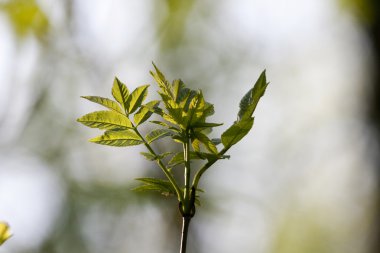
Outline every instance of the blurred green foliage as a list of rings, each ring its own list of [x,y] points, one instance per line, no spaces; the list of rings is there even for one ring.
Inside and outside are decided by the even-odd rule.
[[[16,34],[21,38],[23,38],[30,33],[35,35],[40,38],[46,34],[49,28],[49,21],[46,15],[37,3],[33,0],[13,0],[5,3],[0,4],[0,9],[6,13],[10,20]]]
[[[155,13],[159,20],[161,21],[157,23],[157,35],[160,41],[162,50],[169,50],[174,48],[178,46],[184,42],[184,37],[187,30],[186,27],[188,24],[188,18],[192,10],[197,1],[195,0],[184,1],[172,0],[165,0],[165,1],[156,1],[156,8],[159,10],[167,9],[164,11],[159,11]],[[165,4],[161,3],[165,2]]]
[[[23,116],[24,120],[18,138],[10,145],[1,145],[7,149],[23,147],[40,159],[59,175],[64,184],[65,198],[58,217],[53,223],[51,232],[38,249],[20,250],[13,251],[19,253],[55,252],[59,253],[136,252],[128,250],[146,242],[133,233],[143,227],[147,227],[147,231],[159,227],[161,242],[151,243],[157,252],[165,246],[164,252],[177,252],[177,245],[173,245],[173,238],[177,238],[179,229],[177,206],[174,200],[164,203],[149,193],[134,193],[129,190],[137,184],[115,183],[99,180],[101,176],[112,172],[117,165],[97,158],[98,152],[84,152],[82,134],[73,123],[75,116],[73,112],[78,111],[79,95],[86,91],[101,87],[109,76],[108,70],[119,71],[118,67],[124,67],[125,61],[103,61],[92,56],[78,46],[78,33],[89,32],[79,29],[77,24],[86,24],[88,17],[81,17],[80,3],[89,2],[80,0],[54,1],[57,6],[64,8],[64,17],[58,31],[40,46],[40,54],[32,70],[33,74],[27,81],[32,88],[28,95],[32,102]],[[188,1],[166,0],[149,2],[154,5],[149,27],[153,27],[155,37],[145,45],[157,43],[160,47],[155,60],[172,74],[178,73],[190,83],[206,90],[212,85],[225,90],[225,83],[231,83],[230,91],[236,88],[235,77],[255,68],[257,62],[262,62],[261,55],[251,52],[264,47],[254,41],[235,40],[216,26],[215,16],[220,6],[203,1],[192,0]],[[326,222],[310,217],[292,218],[274,230],[272,243],[276,253],[335,252],[324,243],[332,233],[316,222]],[[51,35],[52,16],[40,6],[40,2],[35,0],[9,0],[0,2],[0,11],[6,15],[17,39],[24,39],[30,34],[40,39]],[[338,0],[354,11],[364,22],[372,22],[380,1],[376,0]],[[135,213],[126,221],[124,215],[135,207],[143,212],[153,206],[159,206],[157,219],[154,224],[144,220],[135,221],[148,216]],[[195,229],[193,233],[190,252],[197,253],[196,247],[208,247],[211,243],[197,234],[202,227],[194,223]],[[98,210],[99,219],[93,219],[94,223],[90,238],[82,231],[89,226],[83,223],[94,210]],[[19,67],[15,66],[15,71],[10,73],[14,92],[8,94],[19,94],[20,81],[15,76],[19,75]],[[149,168],[142,173],[144,177],[158,177],[160,172]],[[126,55],[121,56],[129,61],[133,61],[145,55],[132,56],[129,50]],[[210,212],[216,217],[217,209],[207,210],[207,205],[202,205],[203,214]],[[73,172],[81,171],[87,180],[80,181]],[[226,71],[225,80],[217,79],[217,71]],[[128,33],[129,27],[125,27],[119,33]],[[155,145],[158,150],[163,151],[165,146]],[[99,237],[94,247],[94,238],[99,235],[106,236]],[[232,20],[222,19],[227,26]],[[13,114],[7,114],[7,118],[13,118]],[[23,54],[17,56],[22,61]],[[17,237],[20,231],[14,231]],[[275,59],[282,58],[278,54]]]
[[[380,1],[376,0],[340,0],[343,6],[346,8],[350,9],[360,20],[362,22],[366,24],[370,24],[374,22],[375,22],[376,16],[378,16],[380,4]]]

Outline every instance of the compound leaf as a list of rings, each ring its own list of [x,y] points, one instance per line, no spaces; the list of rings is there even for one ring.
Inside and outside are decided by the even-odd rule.
[[[89,127],[94,128],[105,129],[109,130],[116,129],[123,129],[132,128],[132,124],[130,121],[126,116],[121,114],[114,111],[96,111],[85,115],[78,119],[76,120],[79,122]]]

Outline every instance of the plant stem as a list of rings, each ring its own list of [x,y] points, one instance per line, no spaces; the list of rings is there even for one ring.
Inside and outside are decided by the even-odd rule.
[[[180,253],[186,253],[186,248],[188,232],[189,225],[191,218],[190,216],[185,216],[184,218],[183,216],[182,233],[181,240],[181,244]]]
[[[157,163],[173,186],[174,187],[179,201],[183,202],[184,200],[183,195],[182,197],[182,192],[171,173],[169,171],[166,167],[161,160],[162,159],[157,159]],[[140,133],[137,128],[132,123],[133,129],[138,136],[143,140],[144,144],[151,154],[152,154],[156,157],[158,157],[156,153],[153,149],[145,139]]]
[[[194,177],[192,186],[196,189],[197,189],[199,182],[200,179],[202,175],[209,167],[215,163],[218,159],[216,158],[217,159],[210,160],[200,169],[197,172]],[[221,150],[218,154],[219,156],[223,156],[229,149],[231,146],[230,147],[226,147]]]
[[[190,165],[190,154],[189,139],[187,135],[187,139],[186,141],[183,145],[184,152],[185,170],[184,176],[185,184],[185,190],[184,199],[185,203],[183,203],[184,207],[184,212],[187,213],[189,212],[191,208],[190,201],[190,176],[191,172]]]

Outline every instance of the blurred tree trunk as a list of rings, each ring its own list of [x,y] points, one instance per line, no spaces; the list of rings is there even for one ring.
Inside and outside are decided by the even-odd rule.
[[[366,0],[372,13],[370,22],[364,24],[365,31],[367,34],[372,47],[373,53],[372,57],[373,65],[371,80],[368,94],[369,101],[367,114],[369,122],[369,126],[375,138],[376,144],[376,149],[374,155],[374,161],[376,170],[377,184],[377,188],[375,208],[375,219],[372,225],[372,236],[371,240],[372,244],[370,250],[371,253],[376,253],[380,252],[380,156],[379,152],[380,146],[380,0]]]

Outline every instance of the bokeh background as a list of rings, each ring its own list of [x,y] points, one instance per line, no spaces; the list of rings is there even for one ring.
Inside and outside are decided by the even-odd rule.
[[[221,161],[206,173],[201,182],[202,204],[190,226],[188,252],[323,253],[376,253],[380,251],[379,132],[380,1],[374,0],[286,0],[220,1],[141,0],[137,1],[109,0],[0,0],[0,219],[10,223],[14,236],[0,248],[0,253],[25,253],[178,252],[181,222],[175,201],[152,193],[137,193],[129,190],[137,185],[133,178],[145,176],[161,176],[160,170],[140,156],[141,146],[127,149],[106,147],[89,143],[87,139],[97,135],[99,131],[86,128],[76,122],[76,118],[99,107],[80,99],[81,95],[109,96],[114,75],[132,88],[153,81],[149,74],[153,60],[170,79],[181,78],[190,88],[203,88],[206,99],[214,104],[216,109],[214,121],[226,124],[213,132],[218,136],[235,120],[239,101],[265,68],[270,85],[257,109],[254,129],[245,139],[230,151],[231,159]],[[153,84],[149,96],[156,96]],[[156,145],[161,151],[169,147]]]

